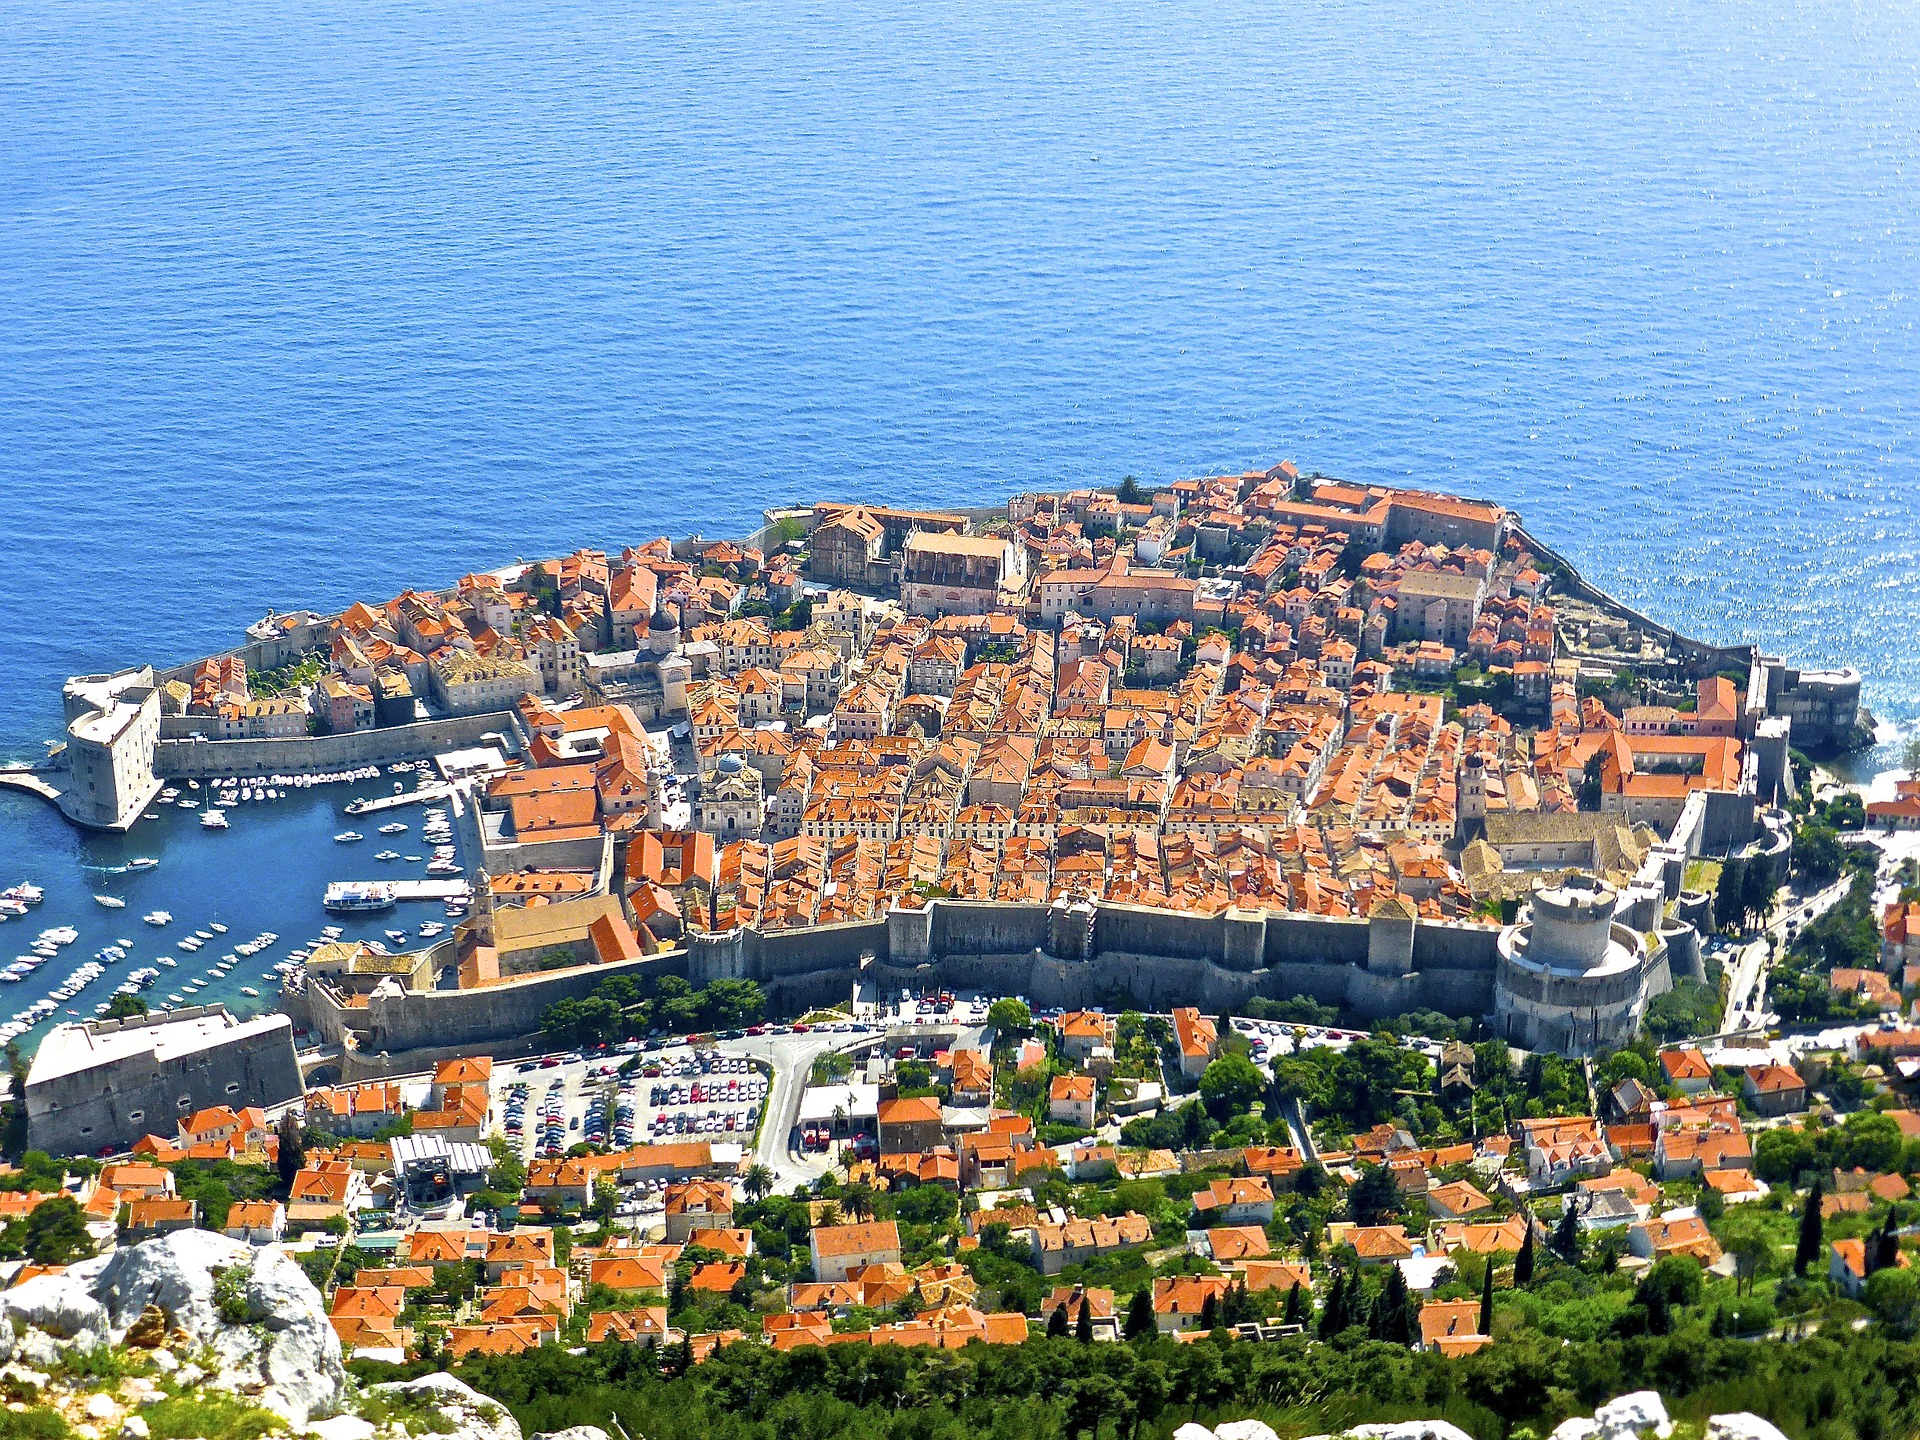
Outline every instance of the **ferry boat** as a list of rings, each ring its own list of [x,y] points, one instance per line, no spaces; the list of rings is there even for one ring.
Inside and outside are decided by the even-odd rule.
[[[323,900],[323,907],[330,912],[346,914],[381,912],[392,908],[395,902],[389,887],[375,883],[340,882],[328,887]],[[327,939],[338,939],[339,927],[328,927],[336,932]]]
[[[333,838],[336,843],[351,843],[361,841],[364,837],[359,832],[348,830],[336,834]]]
[[[93,898],[99,904],[107,908],[114,909],[125,908],[126,903],[124,899],[106,894],[95,894]]]
[[[173,916],[165,910],[155,910],[142,917],[146,923],[156,926],[162,926],[171,923]]]
[[[0,898],[14,901],[29,906],[39,905],[44,899],[44,892],[43,888],[29,882],[23,882],[0,892]]]
[[[216,808],[211,808],[201,813],[200,823],[203,829],[222,830],[230,827],[230,823],[224,810]]]

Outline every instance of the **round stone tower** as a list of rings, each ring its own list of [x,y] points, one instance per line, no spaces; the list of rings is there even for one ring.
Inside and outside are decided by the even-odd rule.
[[[1526,954],[1560,966],[1577,966],[1590,970],[1606,963],[1617,897],[1614,892],[1596,879],[1576,876],[1559,886],[1534,892],[1531,903],[1531,931]]]
[[[1517,922],[1499,935],[1494,992],[1496,1026],[1502,1036],[1531,1049],[1549,1049],[1565,1054],[1584,1054],[1625,1043],[1638,1031],[1656,976],[1666,976],[1665,966],[1656,965],[1644,937],[1629,925],[1615,922],[1617,898],[1613,890],[1594,877],[1574,875],[1558,885],[1537,890]]]

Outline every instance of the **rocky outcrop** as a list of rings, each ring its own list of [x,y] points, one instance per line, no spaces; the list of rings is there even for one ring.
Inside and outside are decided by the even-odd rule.
[[[608,1433],[599,1427],[590,1425],[581,1425],[554,1432],[539,1432],[531,1440],[610,1440]]]
[[[1577,1417],[1563,1422],[1553,1431],[1552,1440],[1669,1440],[1675,1429],[1657,1392],[1643,1391],[1625,1395],[1599,1408],[1591,1418]],[[1420,1420],[1385,1424],[1360,1425],[1334,1436],[1318,1436],[1311,1440],[1472,1440],[1462,1429],[1442,1420]],[[1787,1440],[1780,1430],[1764,1419],[1745,1412],[1711,1417],[1703,1440]],[[1176,1429],[1173,1440],[1275,1440],[1274,1432],[1260,1421],[1228,1421],[1211,1429],[1191,1422]]]
[[[60,1274],[40,1276],[0,1295],[0,1344],[24,1357],[131,1341],[150,1349],[163,1341],[212,1358],[215,1368],[205,1381],[298,1423],[337,1409],[345,1378],[339,1341],[326,1316],[320,1294],[295,1262],[277,1251],[263,1251],[205,1230],[184,1230],[74,1265]]]
[[[523,1440],[521,1429],[506,1407],[476,1391],[448,1373],[438,1372],[412,1380],[372,1386],[367,1394],[385,1398],[403,1410],[410,1407],[430,1408],[452,1426],[450,1433],[434,1425],[434,1440]],[[574,1436],[588,1431],[605,1436],[589,1426],[560,1433]]]

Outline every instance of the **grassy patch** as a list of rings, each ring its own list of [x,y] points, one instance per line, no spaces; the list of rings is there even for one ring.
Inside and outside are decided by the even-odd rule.
[[[256,1440],[284,1429],[284,1422],[276,1415],[222,1392],[203,1390],[193,1394],[172,1396],[145,1407],[140,1413],[149,1426],[151,1440]]]
[[[361,1417],[380,1428],[403,1422],[411,1433],[448,1434],[456,1428],[453,1422],[440,1408],[432,1393],[401,1390],[370,1392],[363,1396],[358,1408]]]
[[[17,1412],[0,1407],[0,1440],[67,1440],[71,1431],[65,1420],[55,1411],[45,1408],[33,1408]]]

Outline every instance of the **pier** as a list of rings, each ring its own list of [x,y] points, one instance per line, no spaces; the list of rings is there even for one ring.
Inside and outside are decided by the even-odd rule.
[[[452,799],[455,792],[454,785],[445,781],[420,786],[414,790],[367,800],[355,800],[344,807],[345,813],[356,816],[374,813],[416,804],[424,804]]]
[[[43,778],[43,772],[36,766],[7,766],[0,768],[0,787],[15,789],[38,796],[59,807],[62,801],[62,792]]]

